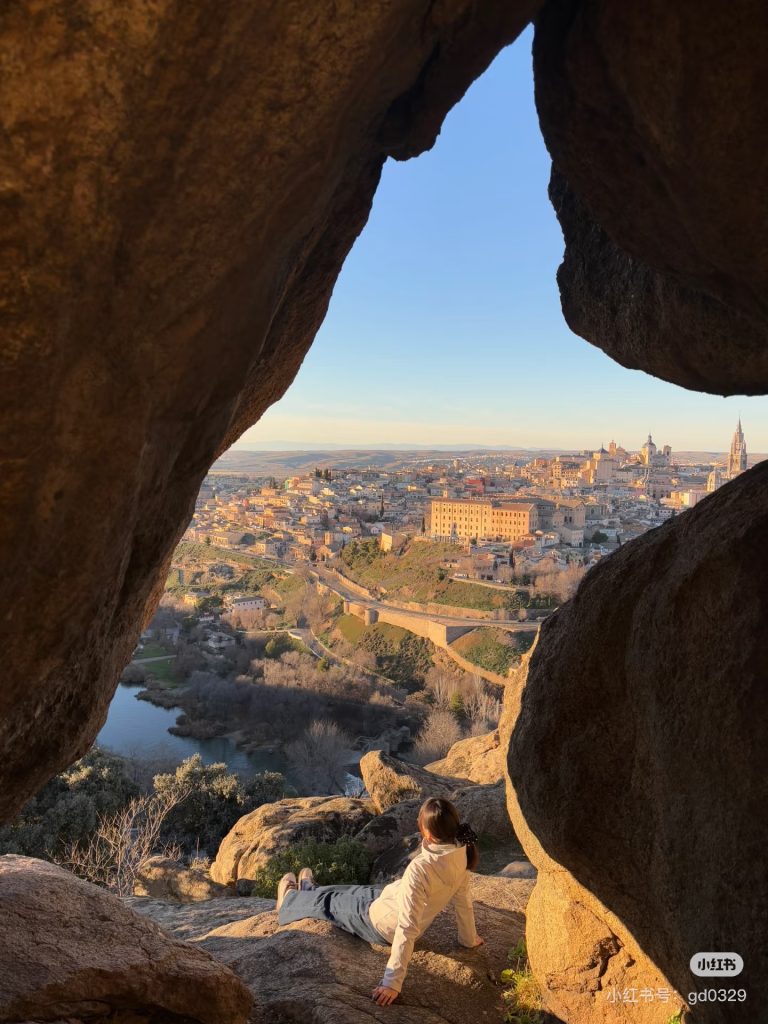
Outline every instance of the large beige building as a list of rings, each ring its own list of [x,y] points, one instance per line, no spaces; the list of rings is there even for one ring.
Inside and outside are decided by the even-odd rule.
[[[475,538],[482,540],[515,541],[535,530],[538,524],[538,510],[534,503],[511,502],[495,499],[436,499],[431,502],[430,521],[430,533],[433,538],[445,540]]]

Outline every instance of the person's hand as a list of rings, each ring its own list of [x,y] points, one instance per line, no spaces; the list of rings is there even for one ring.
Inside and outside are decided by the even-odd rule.
[[[372,998],[378,1005],[385,1006],[392,1004],[396,1000],[398,993],[393,989],[382,986],[377,986],[372,993]]]
[[[483,945],[485,944],[485,940],[479,936],[478,936],[474,944],[474,947],[478,947]]]

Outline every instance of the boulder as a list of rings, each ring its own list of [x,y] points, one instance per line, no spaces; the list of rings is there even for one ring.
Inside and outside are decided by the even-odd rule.
[[[400,760],[381,751],[376,750],[366,754],[360,761],[360,770],[363,781],[377,812],[381,814],[396,804],[411,800],[421,802],[431,796],[449,797],[456,788],[469,780],[443,777],[418,766]]]
[[[119,898],[47,862],[11,855],[0,858],[0,1021],[55,1021],[63,1019],[95,1019],[138,1024],[173,1018],[209,1024],[245,1024],[253,999],[236,975],[202,949],[169,936],[158,925],[133,912]]]
[[[527,860],[516,860],[510,862],[497,872],[503,877],[520,878],[536,878],[537,872],[534,866]]]
[[[377,857],[404,839],[418,833],[417,819],[421,801],[411,800],[396,804],[372,818],[355,837],[368,851],[373,857]]]
[[[748,965],[740,982],[751,992],[768,988],[768,952],[764,939],[768,908],[768,879],[761,858],[765,820],[755,809],[768,805],[768,705],[765,694],[768,660],[763,628],[768,612],[768,462],[763,462],[726,484],[693,508],[618,550],[589,572],[574,597],[545,622],[528,663],[525,688],[508,690],[501,732],[508,749],[509,807],[517,835],[539,873],[528,915],[528,945],[532,964],[559,1014],[578,1024],[598,1022],[616,960],[628,986],[673,988],[685,994],[709,983],[692,975],[688,961],[698,951],[735,949]],[[721,1024],[742,1019],[743,1006],[699,1003],[694,1020]],[[573,975],[590,971],[597,949],[617,951],[588,985],[577,986]],[[649,1021],[667,1023],[661,1006],[642,1011]],[[587,933],[595,939],[589,951],[583,941]]]
[[[768,210],[765,156],[756,154],[755,141],[768,135],[768,118],[763,89],[756,86],[768,44],[768,17],[762,0],[740,0],[735,6],[707,0],[684,6],[660,0],[637,3],[550,1],[537,18],[534,48],[536,101],[542,132],[554,164],[552,199],[565,236],[566,254],[558,277],[564,313],[572,329],[619,361],[689,388],[720,394],[764,394],[768,389],[768,254],[763,239]]]
[[[498,729],[490,733],[461,740],[454,744],[443,759],[426,765],[427,770],[438,775],[456,778],[482,784],[493,784],[503,780],[505,772],[505,753],[501,748]]]
[[[207,867],[197,866],[187,866],[167,857],[157,856],[149,859],[143,866],[138,876],[134,889],[135,895],[188,903],[232,895],[232,890],[226,886],[215,883],[211,878]]]
[[[415,831],[416,822],[412,812],[428,797],[437,796],[450,799],[456,806],[462,821],[470,823],[478,835],[485,834],[495,839],[504,840],[514,838],[506,803],[504,782],[500,781],[493,785],[475,785],[464,779],[435,774],[429,770],[399,760],[380,751],[372,751],[361,759],[360,768],[366,787],[377,810],[388,817],[384,829],[399,829],[401,837],[408,834],[405,830],[413,819]],[[405,805],[393,815],[389,813],[398,804]]]
[[[233,886],[241,879],[250,879],[277,853],[293,843],[309,838],[323,842],[332,842],[343,836],[354,836],[374,817],[374,810],[370,801],[343,797],[310,797],[286,799],[262,806],[239,819],[223,840],[210,870],[211,878],[219,884]]]
[[[137,910],[159,919],[165,928],[195,942],[230,966],[250,987],[255,997],[252,1024],[268,1024],[277,1020],[289,1024],[354,1024],[367,1020],[386,1020],[392,1024],[465,1024],[469,1021],[493,1024],[503,1017],[500,973],[508,966],[508,950],[522,937],[525,906],[532,883],[528,881],[474,875],[472,885],[478,931],[487,945],[471,951],[457,945],[454,912],[441,913],[417,945],[400,999],[385,1011],[373,1008],[369,993],[380,980],[387,960],[388,947],[373,947],[323,922],[306,920],[279,929],[275,913],[251,907],[256,901],[237,899],[215,902],[216,913],[206,921],[202,905],[162,907],[154,901],[136,901]],[[219,907],[232,912],[231,922],[222,924]],[[187,916],[191,910],[196,916],[191,927]]]
[[[379,853],[371,865],[370,880],[372,884],[386,884],[402,876],[409,863],[418,853],[422,846],[422,835],[418,832],[404,835],[396,840],[388,847]]]

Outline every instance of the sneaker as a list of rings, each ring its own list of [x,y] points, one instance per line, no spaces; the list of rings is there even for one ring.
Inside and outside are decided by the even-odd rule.
[[[276,906],[276,910],[279,911],[288,891],[298,891],[298,886],[296,876],[291,872],[284,874],[278,885]]]
[[[315,889],[316,885],[312,870],[308,867],[303,867],[300,871],[298,878],[299,889],[303,891]]]

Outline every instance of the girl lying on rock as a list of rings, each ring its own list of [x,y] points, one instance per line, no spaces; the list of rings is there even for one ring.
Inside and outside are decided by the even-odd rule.
[[[479,860],[476,836],[469,826],[460,824],[456,807],[446,799],[432,798],[425,801],[419,811],[418,824],[423,840],[420,852],[408,865],[402,878],[384,887],[362,885],[316,886],[310,868],[301,868],[298,880],[292,872],[284,875],[278,886],[277,907],[280,926],[306,918],[325,920],[371,943],[391,945],[391,954],[381,983],[373,990],[372,997],[381,1006],[391,1004],[400,993],[415,943],[439,913],[452,903],[456,910],[459,943],[467,948],[482,945],[484,940],[477,936],[470,890],[470,872],[476,870]]]

